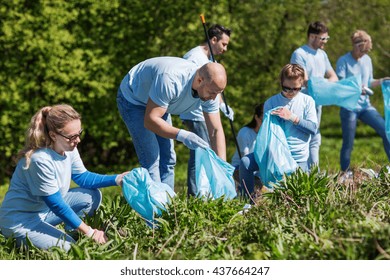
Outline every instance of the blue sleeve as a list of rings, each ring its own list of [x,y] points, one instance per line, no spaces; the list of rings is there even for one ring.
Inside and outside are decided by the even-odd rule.
[[[303,113],[303,115],[299,114],[299,121],[296,125],[296,128],[302,132],[305,133],[313,135],[316,134],[319,126],[318,123],[317,115],[315,107],[315,103],[313,98],[307,95],[301,93],[297,96],[301,98],[297,100],[304,106]]]
[[[80,225],[82,221],[81,220],[77,215],[71,208],[70,206],[66,204],[61,195],[59,191],[49,196],[44,196],[42,197],[47,206],[49,207],[51,211],[64,221],[64,223],[70,226],[74,229],[78,228]]]
[[[115,186],[117,185],[115,181],[117,175],[103,175],[95,173],[88,171],[78,174],[72,174],[72,180],[78,185],[83,188],[94,189],[111,186]]]
[[[346,62],[345,64],[344,60],[343,57],[339,58],[336,64],[336,73],[339,79],[345,79],[346,77]]]
[[[303,119],[300,119],[297,125],[296,124],[297,129],[301,130],[302,132],[307,133],[312,135],[316,134],[317,130],[317,124],[311,121]]]
[[[301,66],[307,71],[306,66],[306,64],[304,58],[299,52],[300,49],[298,49],[294,51],[290,59],[290,63],[293,64],[297,64]]]

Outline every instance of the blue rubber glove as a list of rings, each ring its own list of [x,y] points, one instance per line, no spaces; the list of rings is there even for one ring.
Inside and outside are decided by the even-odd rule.
[[[227,105],[224,103],[220,103],[219,107],[220,109],[225,115],[227,117],[232,121],[234,120],[234,112],[231,107]],[[227,111],[229,111],[229,115],[228,113]]]
[[[201,138],[194,133],[181,129],[180,129],[175,139],[181,142],[190,149],[194,150],[199,147],[202,148],[208,148],[209,146],[209,144]]]

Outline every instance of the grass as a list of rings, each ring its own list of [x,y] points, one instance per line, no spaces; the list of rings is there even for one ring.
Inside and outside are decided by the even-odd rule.
[[[340,171],[339,155],[342,143],[342,135],[341,124],[339,116],[339,108],[335,106],[327,106],[323,108],[321,124],[322,143],[320,150],[320,168],[329,172],[336,173]],[[377,171],[379,170],[381,166],[388,164],[388,160],[384,150],[382,140],[371,127],[359,121],[358,121],[354,145],[351,157],[351,169],[354,169],[362,167],[367,168],[371,168]],[[372,104],[376,107],[379,112],[383,112],[383,102],[380,95],[374,95],[375,98],[372,98]]]
[[[184,194],[177,196],[159,219],[159,229],[152,229],[135,213],[120,194],[105,195],[103,204],[95,216],[87,218],[87,223],[105,229],[110,240],[106,245],[98,246],[89,239],[82,236],[67,254],[56,248],[49,251],[43,251],[33,247],[29,250],[15,249],[13,240],[6,240],[0,236],[0,259],[77,260],[81,259],[106,260],[125,260],[129,259],[146,260],[248,260],[252,259],[281,260],[344,259],[350,260],[365,259],[390,259],[390,242],[388,238],[390,231],[390,174],[381,171],[378,179],[369,179],[362,173],[356,174],[355,181],[344,184],[339,183],[337,176],[315,172],[308,174],[297,171],[284,181],[281,188],[272,193],[266,193],[256,200],[256,205],[242,215],[237,213],[247,201],[241,199],[205,201],[192,198],[187,200]]]
[[[186,200],[186,176],[188,153],[182,146],[178,147],[178,162],[176,167],[175,190],[178,194],[163,216],[159,218],[160,229],[151,229],[126,202],[121,193],[121,189],[116,187],[103,189],[103,205],[94,216],[86,219],[87,223],[96,227],[106,229],[110,242],[100,247],[82,235],[68,254],[56,248],[49,251],[43,251],[33,247],[28,250],[16,248],[13,240],[7,240],[0,234],[0,259],[74,260],[85,259],[108,259],[112,260],[127,259],[149,260],[204,259],[242,260],[251,259],[303,259],[390,259],[390,242],[388,238],[390,231],[390,176],[383,167],[388,164],[381,140],[372,129],[359,123],[352,157],[351,166],[355,173],[354,180],[341,184],[338,179],[339,165],[339,153],[341,145],[341,132],[337,108],[330,107],[323,111],[321,128],[323,137],[320,153],[320,171],[309,174],[297,172],[288,177],[282,184],[284,188],[271,193],[264,194],[250,210],[243,215],[237,214],[248,201],[242,199],[206,201],[193,198]],[[368,178],[359,168],[372,168],[381,175],[377,178]],[[0,187],[0,200],[1,202],[8,186],[4,185]],[[230,159],[234,149],[234,144],[228,146],[228,154]]]

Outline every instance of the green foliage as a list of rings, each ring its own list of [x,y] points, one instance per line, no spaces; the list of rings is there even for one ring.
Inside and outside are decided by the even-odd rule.
[[[266,193],[258,200],[256,205],[243,214],[238,213],[246,202],[240,199],[207,201],[197,198],[188,199],[183,195],[176,196],[166,212],[158,218],[159,228],[153,229],[147,226],[145,221],[127,204],[123,196],[119,193],[109,195],[105,193],[102,206],[95,215],[86,219],[86,223],[106,231],[109,242],[101,246],[81,235],[68,254],[56,247],[46,252],[30,245],[30,250],[16,248],[13,240],[7,240],[0,234],[0,259],[53,259],[75,260],[83,259],[114,260],[130,259],[147,260],[193,260],[216,259],[236,260],[259,259],[275,260],[334,259],[390,259],[390,243],[388,239],[390,232],[390,176],[384,168],[377,179],[369,179],[361,174],[360,183],[353,186],[340,184],[335,176],[314,172],[308,174],[298,171],[285,179],[277,190],[271,193]]]

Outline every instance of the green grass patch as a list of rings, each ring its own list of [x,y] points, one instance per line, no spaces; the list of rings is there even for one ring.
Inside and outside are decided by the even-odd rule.
[[[375,179],[366,178],[361,174],[360,179],[351,185],[340,184],[336,175],[319,172],[308,174],[297,171],[281,183],[283,188],[271,193],[267,193],[257,200],[257,205],[242,215],[238,213],[246,202],[242,199],[205,201],[201,199],[187,199],[184,193],[174,198],[167,211],[158,219],[160,227],[156,229],[149,228],[141,217],[128,205],[121,193],[105,193],[102,206],[94,216],[86,219],[87,223],[95,227],[105,229],[110,241],[101,247],[82,235],[70,252],[66,253],[58,249],[43,251],[33,247],[28,250],[15,248],[14,240],[7,240],[0,235],[0,259],[42,259],[46,260],[59,259],[71,260],[90,259],[125,260],[129,259],[146,260],[202,260],[206,259],[233,260],[264,259],[269,260],[354,259],[385,259],[390,257],[390,242],[388,238],[390,231],[390,174],[381,171],[379,177]]]

